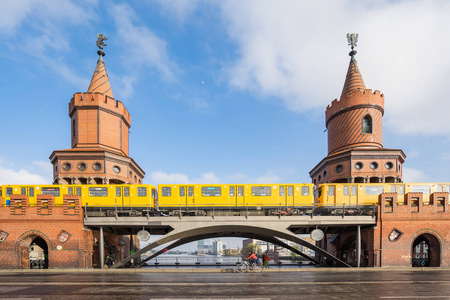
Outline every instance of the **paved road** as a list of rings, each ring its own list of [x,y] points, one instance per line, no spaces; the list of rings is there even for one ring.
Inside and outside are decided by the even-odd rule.
[[[116,273],[108,272],[72,273],[0,273],[0,299],[63,299],[67,300],[96,299],[160,299],[255,299],[259,300],[278,299],[423,299],[450,299],[450,271],[407,271],[338,271],[290,272],[238,273]]]

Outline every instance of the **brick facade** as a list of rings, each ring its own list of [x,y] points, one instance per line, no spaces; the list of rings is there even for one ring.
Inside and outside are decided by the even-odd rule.
[[[141,184],[145,173],[140,167],[129,155],[129,129],[131,125],[131,117],[124,105],[113,97],[102,56],[101,54],[87,92],[83,93],[75,93],[69,103],[69,116],[71,120],[71,149],[57,150],[51,154],[50,159],[53,166],[53,184]]]
[[[363,79],[355,58],[356,51],[350,52],[351,58],[342,94],[339,100],[335,99],[326,109],[326,125],[328,133],[328,155],[311,170],[309,174],[314,184],[318,184],[331,182],[338,183],[365,183],[402,182],[402,166],[406,157],[402,150],[396,149],[387,149],[383,147],[382,138],[382,119],[384,112],[384,95],[376,90],[366,89]]]
[[[48,249],[48,268],[92,268],[92,263],[93,245],[92,247],[93,234],[91,230],[84,228],[83,218],[78,196],[64,196],[64,206],[54,206],[53,196],[46,195],[38,196],[39,200],[37,206],[29,207],[27,195],[11,195],[11,207],[0,206],[0,231],[8,233],[7,239],[0,243],[0,268],[13,269],[30,269],[30,246],[37,237],[43,239]],[[63,231],[71,235],[67,241],[57,239]]]
[[[422,193],[409,193],[404,204],[397,204],[397,193],[385,193],[380,196],[380,204],[377,216],[377,225],[373,228],[361,228],[362,247],[361,258],[361,266],[386,267],[411,267],[417,259],[413,256],[414,247],[420,239],[424,239],[428,245],[429,258],[426,267],[450,267],[450,209],[448,193],[434,193],[430,195],[430,201],[425,203]],[[336,235],[330,233],[327,237],[327,252],[347,261],[350,265],[356,265],[355,248],[356,228],[352,228]],[[396,231],[400,234],[397,239],[389,240],[392,232]],[[319,245],[325,247],[323,240]]]

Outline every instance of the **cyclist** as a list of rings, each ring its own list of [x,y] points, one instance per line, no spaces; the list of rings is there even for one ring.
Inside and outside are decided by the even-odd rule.
[[[249,251],[249,256],[245,259],[249,260],[249,263],[251,266],[256,263],[257,259],[257,256],[251,251]]]

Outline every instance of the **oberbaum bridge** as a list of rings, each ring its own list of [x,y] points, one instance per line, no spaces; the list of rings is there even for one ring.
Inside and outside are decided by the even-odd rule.
[[[30,269],[30,247],[34,244],[43,249],[47,258],[46,267],[51,269],[103,267],[106,253],[115,254],[116,263],[113,268],[123,267],[132,263],[137,266],[166,251],[186,243],[209,238],[228,237],[252,238],[265,241],[286,248],[320,265],[352,267],[412,267],[416,246],[422,243],[428,246],[428,267],[448,267],[450,263],[450,218],[449,193],[440,193],[445,199],[443,207],[438,207],[437,202],[424,205],[421,193],[417,193],[419,203],[412,208],[411,201],[399,206],[394,200],[391,207],[384,207],[385,200],[396,196],[390,193],[380,194],[381,205],[374,207],[372,215],[339,215],[323,216],[315,214],[313,209],[309,215],[271,216],[146,216],[142,217],[122,216],[103,217],[87,216],[78,195],[64,195],[64,206],[56,206],[51,204],[44,210],[38,194],[36,206],[28,206],[27,196],[12,195],[10,207],[6,205],[0,196],[0,268],[13,269]],[[54,184],[141,184],[145,173],[129,155],[128,132],[131,124],[130,115],[122,103],[114,98],[105,67],[103,49],[105,36],[98,35],[99,58],[87,92],[74,94],[69,103],[69,115],[72,127],[71,134],[72,148],[63,150],[55,150],[50,157],[53,168]],[[384,148],[382,144],[382,117],[384,113],[384,94],[366,88],[355,58],[357,34],[347,35],[351,49],[349,67],[340,99],[332,101],[326,109],[326,125],[328,133],[328,155],[317,164],[309,173],[314,184],[338,182],[402,182],[402,166],[406,157],[402,150]],[[375,160],[382,166],[387,160],[395,162],[395,167],[367,171],[351,167],[356,160],[367,166]],[[141,249],[136,235],[143,229],[151,234],[163,236]],[[305,255],[287,244],[285,240],[295,242],[316,252],[314,258]],[[372,118],[373,130],[371,134],[361,134],[361,120],[368,115]],[[103,168],[62,168],[68,160],[73,166],[103,164]],[[323,233],[323,237],[315,238],[315,245],[299,237],[312,233]],[[141,261],[141,255],[150,250],[165,245],[164,249]],[[68,209],[69,202],[75,202],[75,209]],[[343,169],[336,170],[337,165],[347,166]],[[20,207],[15,206],[19,201]]]

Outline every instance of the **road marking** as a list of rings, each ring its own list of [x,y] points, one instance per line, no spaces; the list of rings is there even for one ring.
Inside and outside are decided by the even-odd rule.
[[[229,282],[223,283],[219,282],[215,283],[185,282],[116,282],[111,282],[5,282],[1,283],[2,286],[32,286],[36,285],[41,286],[65,285],[70,286],[109,286],[113,285],[120,286],[152,286],[156,285],[163,286],[215,286],[219,285],[224,286],[248,286],[249,282]],[[375,285],[384,284],[439,284],[450,285],[450,281],[368,281],[346,282],[317,282],[313,281],[309,282],[266,282],[262,281],[260,282],[252,282],[251,285],[262,285],[260,286],[271,285],[279,286],[282,285],[337,285],[335,284],[344,285],[377,284]]]
[[[378,297],[381,299],[416,299],[433,298],[441,298],[450,299],[450,295],[444,296],[433,296],[425,295],[423,296],[388,296]]]

